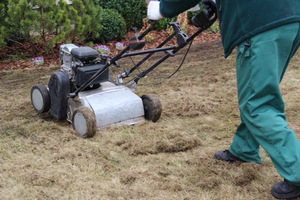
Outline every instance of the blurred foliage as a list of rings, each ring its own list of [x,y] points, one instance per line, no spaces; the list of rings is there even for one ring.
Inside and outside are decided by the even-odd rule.
[[[0,4],[1,17],[0,26],[1,30],[0,37],[0,44],[5,45],[7,41],[20,41],[21,38],[30,43],[35,53],[37,53],[36,45],[38,44],[47,50],[51,50],[57,43],[66,42],[83,41],[87,39],[99,38],[99,36],[102,26],[99,22],[101,19],[101,12],[102,8],[98,5],[98,0],[72,0],[73,6],[68,6],[64,0],[59,0],[57,3],[56,0],[7,0]]]
[[[207,33],[220,33],[219,22],[217,21],[205,31],[209,32]]]
[[[7,35],[7,22],[6,24],[5,19],[7,15],[8,4],[8,0],[2,0],[0,3],[0,47],[6,44],[5,42],[5,38]]]
[[[114,39],[122,39],[124,36],[126,32],[126,24],[124,19],[117,11],[110,9],[103,9],[101,13],[101,19],[99,22],[103,27],[99,33],[99,36],[101,37],[96,38],[92,41],[97,42],[105,43],[110,41]]]
[[[173,21],[176,21],[177,18],[175,17],[173,18],[164,18],[160,20],[159,19],[154,27],[155,30],[159,31],[168,29],[170,27],[169,23]]]
[[[99,5],[104,8],[110,9],[114,9],[123,16],[124,19],[126,23],[127,30],[131,29],[132,27],[136,27],[141,28],[143,25],[143,20],[146,16],[147,12],[147,5],[145,1],[143,0],[99,0]]]
[[[89,43],[98,42],[105,43],[115,39],[122,39],[125,35],[126,31],[134,27],[142,28],[145,24],[142,20],[146,18],[147,6],[144,0],[76,0],[72,0],[72,6],[68,5],[64,0],[1,0],[0,5],[0,46],[9,45],[24,41],[29,42],[34,53],[37,54],[38,49],[37,46],[44,48],[45,50],[49,50],[61,43],[69,43],[84,42]],[[159,31],[164,30],[168,30],[170,27],[169,23],[173,21],[179,20],[181,24],[185,24],[178,18],[167,18],[157,21],[154,29]],[[215,23],[208,31],[214,33],[219,32],[218,26]],[[186,13],[188,21],[200,11]],[[150,35],[147,39],[148,42],[152,41]],[[146,23],[149,24],[147,20]]]

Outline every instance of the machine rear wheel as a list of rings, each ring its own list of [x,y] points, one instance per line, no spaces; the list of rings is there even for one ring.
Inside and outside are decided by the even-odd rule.
[[[82,137],[86,138],[87,137],[93,137],[96,133],[97,130],[96,123],[95,115],[94,114],[89,108],[83,106],[78,108],[74,111],[72,118],[72,123],[74,130],[76,130],[79,136]]]
[[[43,85],[35,85],[37,86],[33,86],[31,90],[31,102],[35,110],[39,113],[43,113],[49,111],[50,107],[51,107],[51,103],[50,96],[48,89]]]
[[[150,121],[155,122],[160,118],[162,111],[162,106],[159,100],[155,95],[151,94],[146,94],[148,95],[144,95],[141,97],[143,102],[144,109],[145,115],[145,119]]]

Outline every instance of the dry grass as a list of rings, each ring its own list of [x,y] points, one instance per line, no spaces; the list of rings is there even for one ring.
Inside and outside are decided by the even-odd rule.
[[[273,199],[270,190],[271,186],[282,179],[277,173],[268,155],[261,150],[263,165],[235,163],[229,164],[214,160],[213,155],[216,151],[228,148],[231,142],[236,128],[239,123],[239,115],[237,103],[234,60],[234,55],[224,60],[220,41],[193,46],[183,68],[171,79],[161,79],[153,73],[140,81],[136,93],[140,95],[150,93],[156,94],[160,99],[163,106],[163,115],[157,123],[143,122],[133,126],[110,127],[100,131],[92,138],[86,139],[77,137],[68,122],[56,120],[47,113],[42,115],[36,114],[30,103],[30,90],[33,85],[47,83],[52,72],[57,71],[59,67],[10,71],[5,71],[0,74],[0,89],[1,93],[0,104],[0,199],[105,199],[125,199],[182,200]],[[287,120],[300,139],[300,101],[300,51],[293,59],[282,84],[282,89],[286,104]],[[158,71],[168,74],[172,72],[181,58],[181,54],[163,63]],[[130,67],[128,59],[120,64],[126,68]],[[154,62],[150,59],[148,64]]]

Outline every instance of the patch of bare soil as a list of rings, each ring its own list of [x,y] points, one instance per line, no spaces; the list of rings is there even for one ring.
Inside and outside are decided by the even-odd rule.
[[[169,134],[171,135],[167,135],[165,139],[161,140],[149,140],[137,141],[129,142],[122,140],[123,141],[118,141],[115,143],[119,146],[121,146],[123,150],[125,150],[129,151],[129,154],[134,156],[141,155],[150,154],[167,153],[171,153],[182,152],[190,150],[199,146],[202,144],[200,139],[195,136],[193,137],[194,136],[187,137],[186,135],[182,134]]]
[[[252,183],[252,181],[253,181],[260,177],[260,174],[259,174],[261,167],[260,165],[253,163],[244,163],[240,165],[240,167],[241,171],[237,174],[236,174],[234,179],[234,183],[239,186],[245,186]]]

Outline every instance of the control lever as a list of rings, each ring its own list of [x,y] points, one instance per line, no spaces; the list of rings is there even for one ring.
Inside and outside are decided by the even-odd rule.
[[[202,11],[195,16],[194,17],[193,16],[191,20],[194,26],[199,27],[205,29],[209,27],[210,27],[211,23],[210,25],[209,15],[207,11],[205,10]]]
[[[205,5],[205,9],[198,13],[196,16],[192,17],[192,19],[191,20],[194,26],[199,27],[203,29],[207,29],[208,28],[214,23],[217,18],[217,12],[216,3],[212,0],[206,0],[201,2]]]
[[[188,38],[189,38],[187,34],[183,32],[181,28],[180,27],[178,22],[171,22],[170,24],[173,28],[174,32],[176,33],[177,41],[178,45],[180,46],[184,45],[188,43]]]

